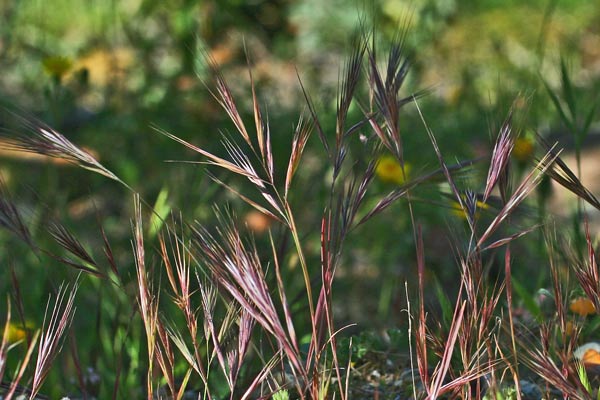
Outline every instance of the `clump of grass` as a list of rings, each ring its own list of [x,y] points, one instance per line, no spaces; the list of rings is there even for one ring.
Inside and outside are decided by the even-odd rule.
[[[546,175],[598,209],[598,201],[561,159],[557,145],[549,146],[517,184],[510,171],[511,153],[520,131],[514,123],[514,107],[499,129],[491,155],[486,179],[478,186],[465,187],[455,175],[482,160],[468,160],[449,165],[417,102],[423,91],[407,96],[401,93],[412,60],[401,33],[388,54],[382,69],[372,36],[359,36],[342,74],[333,131],[328,133],[308,93],[300,82],[307,105],[290,134],[289,153],[284,163],[276,162],[281,155],[273,152],[271,129],[249,70],[253,126],[246,123],[234,96],[217,65],[208,59],[214,97],[235,126],[236,136],[222,135],[223,155],[216,154],[157,127],[158,131],[203,157],[200,162],[246,179],[253,191],[245,192],[212,175],[213,180],[261,213],[277,222],[291,246],[269,231],[267,252],[262,252],[254,237],[239,223],[236,213],[224,207],[215,209],[216,227],[174,215],[162,222],[155,259],[148,254],[148,235],[144,228],[144,202],[138,193],[90,155],[59,133],[37,120],[18,117],[28,134],[16,134],[9,141],[14,148],[63,159],[124,185],[133,193],[132,248],[131,265],[135,268],[134,287],[126,283],[101,222],[98,235],[105,258],[103,263],[59,221],[48,224],[45,229],[69,257],[38,247],[4,184],[0,181],[0,225],[28,244],[32,249],[86,275],[85,279],[105,281],[132,299],[130,307],[139,316],[145,339],[144,395],[149,399],[164,398],[182,399],[193,382],[199,384],[198,398],[350,398],[351,362],[344,366],[338,357],[341,327],[337,325],[333,304],[336,272],[343,264],[343,255],[350,233],[402,199],[408,206],[416,252],[418,302],[417,313],[408,316],[416,334],[409,339],[422,388],[418,393],[413,381],[413,397],[433,399],[440,397],[482,398],[487,391],[500,393],[506,380],[514,386],[517,399],[523,365],[567,398],[587,398],[589,391],[572,359],[578,332],[568,334],[564,291],[552,249],[548,244],[556,310],[551,317],[559,329],[546,322],[539,325],[539,347],[518,335],[522,328],[514,314],[513,281],[513,242],[538,228],[537,222],[523,228],[511,223],[518,210]],[[450,197],[466,217],[467,233],[463,243],[456,234],[453,243],[460,279],[455,302],[445,323],[432,320],[426,309],[426,247],[419,218],[413,207],[418,200],[414,195],[421,185],[443,181]],[[27,393],[33,399],[41,389],[73,317],[78,281],[69,288],[61,287],[48,323],[28,341],[26,352],[9,385],[5,399],[17,394],[39,338],[37,359]],[[294,197],[294,179],[302,164],[302,157],[313,131],[317,134],[332,172],[327,185],[328,195],[319,212],[319,227],[303,226]],[[413,103],[420,116],[440,166],[423,174],[407,173],[405,143],[400,128],[403,107]],[[600,284],[592,238],[586,230],[587,259],[579,259],[572,251],[572,265],[580,287],[600,311]],[[379,197],[369,192],[383,151],[389,154],[400,167],[399,186]],[[307,315],[298,315],[281,267],[285,259],[297,259]],[[351,144],[360,140],[359,133],[367,138],[363,151],[369,154],[368,162],[361,164],[352,159]],[[9,347],[6,328],[0,346],[0,377],[4,376]],[[485,269],[498,258],[504,273],[494,281]],[[318,236],[319,257],[310,256],[307,234]],[[354,102],[364,112],[358,121],[349,121],[349,109]],[[120,365],[114,381],[113,398],[117,397],[121,380]],[[302,321],[307,320],[309,328],[301,331]],[[248,361],[258,358],[260,367]],[[163,220],[156,212],[152,219]],[[11,316],[9,305],[6,326]],[[285,164],[281,172],[275,166]]]

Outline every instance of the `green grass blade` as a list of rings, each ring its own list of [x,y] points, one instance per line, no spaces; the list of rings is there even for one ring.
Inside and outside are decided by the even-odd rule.
[[[571,120],[574,121],[577,119],[577,105],[575,99],[575,95],[569,74],[567,66],[565,59],[561,57],[561,78],[563,94],[571,115]]]
[[[164,186],[159,193],[156,199],[155,203],[153,207],[153,211],[150,222],[149,227],[149,237],[154,238],[163,226],[165,218],[167,217],[171,210],[171,208],[168,202],[168,190],[166,186]]]
[[[550,87],[548,83],[542,78],[542,81],[555,107],[558,112],[560,117],[562,121],[567,127],[571,132],[575,132],[574,126],[571,120],[566,115],[556,94]]]

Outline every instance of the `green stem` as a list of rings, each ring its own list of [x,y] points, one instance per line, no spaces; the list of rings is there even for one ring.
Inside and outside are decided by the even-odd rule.
[[[304,254],[302,248],[291,209],[287,203],[285,205],[286,216],[300,262],[307,294],[311,321],[311,325],[314,338],[317,338],[314,304],[313,305],[312,287],[310,281],[310,277]]]

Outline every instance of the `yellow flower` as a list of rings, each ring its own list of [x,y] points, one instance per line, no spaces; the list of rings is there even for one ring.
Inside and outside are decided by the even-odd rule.
[[[10,321],[8,329],[7,342],[11,344],[21,341],[27,338],[27,333],[33,329],[33,324],[27,320],[25,324],[25,328],[21,323]]]
[[[568,321],[566,324],[565,329],[565,333],[567,336],[571,336],[575,330],[575,325],[572,321]]]
[[[596,313],[596,309],[594,304],[589,298],[585,297],[579,297],[572,300],[569,306],[570,311],[581,316],[585,316]]]
[[[42,64],[45,72],[49,75],[59,80],[70,70],[73,64],[72,60],[66,57],[60,56],[50,56],[42,60]]]
[[[529,137],[525,136],[526,137],[520,137],[515,140],[514,145],[512,152],[513,157],[519,162],[523,163],[529,160],[533,157],[534,149],[534,144],[533,140]]]
[[[451,203],[451,213],[456,216],[462,219],[466,220],[467,218],[466,212],[462,209],[458,201],[453,200]],[[489,209],[489,205],[477,199],[476,204],[476,208],[475,219],[479,218],[480,212],[480,210],[485,210]]]
[[[409,178],[411,167],[408,163],[404,162],[404,173],[400,164],[392,155],[384,155],[379,158],[376,166],[375,173],[380,180],[384,182],[393,183],[400,185],[404,184]]]

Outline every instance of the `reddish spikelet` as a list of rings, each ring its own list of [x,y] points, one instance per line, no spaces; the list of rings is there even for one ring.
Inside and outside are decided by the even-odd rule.
[[[50,301],[48,301],[39,345],[35,369],[33,378],[31,398],[34,398],[48,374],[52,362],[61,350],[63,338],[72,321],[75,312],[74,301],[78,288],[78,281],[70,288],[64,285],[61,285],[57,294],[55,303],[49,319],[47,320]],[[68,291],[67,302],[63,305]]]
[[[498,248],[509,244],[513,241],[532,232],[540,227],[540,225],[535,225],[529,228],[524,229],[519,232],[497,240],[487,245],[480,250],[484,251]]]
[[[258,375],[253,380],[248,386],[244,394],[242,395],[241,400],[245,400],[247,399],[254,398],[254,392],[260,383],[264,381],[270,374],[272,369],[276,366],[281,357],[281,353],[277,353],[267,362],[265,364]],[[263,398],[268,398],[268,396]]]
[[[0,227],[3,227],[11,232],[26,243],[32,248],[35,249],[31,237],[29,230],[24,223],[16,206],[12,200],[9,192],[3,179],[0,176]]]
[[[206,157],[210,160],[207,164],[218,166],[239,175],[245,176],[253,182],[260,181],[260,178],[256,176],[256,171],[252,170],[245,170],[243,166],[236,165],[236,163],[226,160],[200,148],[178,137],[158,128],[154,128],[160,133],[198,153]]]
[[[425,282],[425,266],[423,240],[422,241],[421,227],[417,225],[415,234],[416,240],[417,268],[418,273],[419,305],[419,310],[415,340],[416,344],[417,363],[421,380],[426,388],[429,388],[431,384],[428,367],[427,331],[427,327],[424,300]]]
[[[468,382],[461,377],[460,380],[454,380],[451,382],[444,384],[444,380],[450,369],[450,363],[456,341],[458,337],[460,325],[461,325],[466,304],[464,301],[459,307],[459,302],[457,305],[446,343],[444,347],[444,352],[439,364],[435,368],[431,378],[432,380],[429,386],[426,387],[429,399],[434,399],[457,386],[461,386]]]
[[[135,262],[138,287],[138,303],[146,334],[148,357],[147,390],[147,395],[149,400],[153,398],[154,393],[153,382],[153,371],[154,359],[156,352],[156,339],[158,319],[158,305],[154,298],[150,289],[150,285],[146,268],[145,257],[142,222],[141,207],[139,195],[135,193],[134,198],[134,214],[133,227],[134,239],[132,244]]]
[[[487,283],[485,274],[483,274],[483,262],[480,252],[469,253],[467,258],[460,258],[462,283],[458,298],[462,292],[466,295],[466,308],[458,341],[463,366],[466,366],[461,373],[465,376],[472,376],[492,372],[498,364],[491,349],[490,343],[497,334],[498,325],[495,321],[496,312],[505,287],[505,283],[495,283],[491,286]],[[486,351],[490,358],[484,363],[482,357]],[[481,383],[478,379],[474,385],[479,388]]]
[[[199,251],[199,255],[204,264],[209,267],[217,282],[268,332],[278,341],[279,345],[290,361],[294,373],[299,373],[306,381],[306,375],[297,348],[297,344],[292,341],[292,336],[280,319],[265,278],[261,263],[254,244],[246,245],[242,240],[240,234],[231,221],[230,216],[220,215],[221,225],[216,238],[202,227],[194,228],[194,242]]]
[[[343,78],[340,87],[340,93],[337,100],[336,123],[336,147],[339,149],[346,133],[345,132],[345,127],[349,109],[353,99],[357,86],[359,82],[360,74],[362,68],[364,55],[367,49],[367,41],[359,36],[356,39],[352,47],[352,53],[345,65]]]
[[[367,48],[367,40],[362,38],[359,34],[354,43],[352,53],[344,69],[343,77],[339,86],[339,94],[337,100],[335,140],[335,148],[332,156],[333,164],[333,181],[335,182],[341,170],[342,166],[347,154],[345,139],[349,134],[345,127],[349,109],[353,99],[358,83],[362,66],[364,54]]]
[[[258,188],[263,190],[266,188],[265,184],[269,182],[260,178],[248,155],[246,155],[242,149],[233,141],[225,137],[223,137],[222,141],[221,141],[229,157],[237,167],[244,171],[245,175],[251,183],[252,183]]]
[[[110,243],[107,237],[103,226],[99,222],[99,225],[103,241],[103,252],[107,260],[112,271],[118,279],[120,277],[118,269]]]
[[[251,206],[260,212],[279,222],[283,224],[289,224],[288,219],[285,212],[277,202],[274,197],[270,195],[263,191],[263,196],[269,203],[273,208],[277,214],[264,207],[257,202],[244,195],[232,187],[215,177],[210,174],[208,174],[214,182],[222,186]]]
[[[288,198],[288,192],[292,182],[295,173],[299,165],[301,157],[313,127],[311,122],[306,123],[304,117],[301,116],[296,127],[293,138],[291,154],[288,165],[286,176],[284,194],[284,198]]]
[[[461,268],[461,283],[451,324],[446,335],[430,332],[427,326],[424,305],[424,273],[425,269],[423,243],[420,227],[416,225],[415,232],[419,286],[419,295],[420,307],[416,334],[417,360],[421,379],[427,392],[427,398],[436,398],[444,393],[470,398],[476,393],[481,393],[481,383],[478,379],[489,373],[493,374],[499,363],[490,344],[495,334],[495,327],[494,317],[504,290],[504,283],[490,288],[486,285],[480,252],[468,253],[467,257],[459,257]],[[430,375],[428,352],[431,348],[440,360]],[[462,368],[457,370],[449,361],[455,351],[459,352]],[[484,361],[485,353],[489,358]]]
[[[504,220],[506,220],[534,189],[541,180],[544,174],[549,170],[557,156],[550,150],[538,163],[534,169],[529,173],[515,190],[504,206],[489,225],[485,232],[480,236],[477,243],[477,247],[481,247],[486,240],[495,232]]]
[[[298,346],[298,342],[290,308],[287,298],[283,281],[279,259],[273,238],[271,234],[269,234],[270,244],[271,244],[272,254],[277,282],[278,292],[284,315],[284,319],[287,331],[290,337],[290,342],[295,346],[294,349],[298,354],[300,351]]]
[[[138,304],[146,333],[148,356],[147,395],[150,400],[154,396],[153,377],[154,363],[157,362],[169,389],[174,398],[178,392],[175,382],[174,369],[175,365],[174,356],[168,331],[160,320],[158,311],[159,301],[153,291],[150,274],[146,267],[141,206],[139,195],[134,194],[134,213],[133,228],[134,240],[132,244],[135,260],[138,289]]]
[[[41,250],[46,254],[64,264],[77,269],[91,274],[101,278],[106,278],[106,275],[102,272],[98,270],[98,266],[93,257],[73,235],[68,229],[56,221],[48,225],[47,230],[56,242],[63,248],[83,262],[81,263],[68,258],[56,255],[51,252],[46,250]]]
[[[368,49],[367,54],[369,65],[369,80],[375,103],[377,113],[382,116],[384,123],[382,128],[372,123],[375,132],[389,151],[397,158],[402,166],[404,165],[403,149],[403,145],[399,129],[399,111],[403,104],[413,101],[413,96],[403,98],[399,97],[399,91],[407,76],[411,63],[404,46],[404,40],[407,32],[405,28],[395,41],[389,53],[385,78],[381,73],[378,68],[376,57],[374,49]]]
[[[162,373],[173,396],[177,393],[174,376],[174,357],[168,332],[159,318],[158,309],[159,302],[153,291],[150,274],[146,267],[141,206],[139,195],[134,194],[134,213],[133,228],[134,240],[132,244],[134,254],[138,287],[138,303],[146,334],[148,355],[147,393],[148,399],[152,399],[154,394],[153,379],[153,368],[156,360]]]
[[[270,184],[274,184],[274,163],[272,151],[269,126],[268,121],[263,118],[259,102],[257,96],[255,84],[250,65],[250,60],[248,54],[246,54],[248,63],[248,72],[252,91],[253,111],[256,133],[256,137],[258,144],[261,160],[269,179]]]
[[[255,322],[250,313],[243,309],[240,310],[238,338],[237,356],[237,360],[235,360],[235,369],[230,364],[230,369],[232,372],[232,380],[234,387],[239,376],[240,368],[248,351]]]
[[[337,342],[334,331],[333,320],[333,315],[331,310],[332,298],[332,286],[335,269],[337,262],[337,258],[335,250],[336,240],[331,237],[332,233],[332,216],[330,211],[322,218],[321,229],[321,274],[322,284],[315,311],[315,317],[314,324],[317,329],[318,335],[311,340],[309,351],[309,360],[314,352],[313,372],[313,376],[317,376],[321,373],[318,369],[321,364],[320,359],[328,343],[323,339],[328,337],[333,357],[333,368],[335,371],[341,396],[344,393],[339,363],[337,359],[336,348]],[[319,393],[318,381],[313,379],[313,396]],[[308,362],[307,368],[311,367]]]
[[[546,242],[549,254],[550,269],[553,285],[554,302],[556,306],[556,317],[551,320],[545,321],[540,325],[539,345],[535,345],[524,335],[520,340],[521,354],[520,361],[529,368],[550,386],[560,390],[565,398],[588,399],[590,395],[583,385],[573,364],[573,354],[578,342],[580,328],[576,326],[571,329],[566,329],[569,322],[565,305],[564,275],[560,274],[555,261],[557,257],[554,247],[556,231],[547,229]]]
[[[364,215],[356,225],[360,225],[382,212],[401,198],[405,198],[412,189],[423,184],[430,182],[435,182],[444,177],[444,169],[442,168],[437,169],[437,170],[427,173],[415,178],[398,188],[393,190],[377,202],[375,206]],[[449,172],[456,172],[463,171],[468,167],[481,160],[480,158],[475,160],[469,160],[452,165],[446,167]]]
[[[161,321],[157,318],[157,335],[159,339],[156,348],[156,360],[167,383],[167,385],[172,396],[172,398],[176,399],[178,390],[175,381],[175,359],[173,350],[171,346],[170,336]]]
[[[82,245],[65,226],[57,222],[49,224],[47,228],[51,235],[59,245],[83,261],[96,267],[97,265],[93,258]]]
[[[182,243],[183,231],[179,237],[173,230],[169,229],[169,235],[170,253],[167,249],[167,245],[163,234],[159,238],[159,242],[161,255],[174,296],[174,301],[184,314],[189,331],[192,338],[197,337],[197,321],[196,314],[191,302],[190,279],[190,273],[191,255],[188,250],[189,244]],[[174,268],[171,262],[169,254],[172,254],[174,261]],[[172,271],[175,270],[175,275]]]
[[[222,75],[216,62],[209,56],[206,57],[207,64],[212,74],[216,88],[216,92],[209,90],[212,95],[219,104],[228,115],[230,119],[234,124],[237,130],[249,146],[252,147],[252,142],[249,135],[242,118],[237,108],[236,103],[227,83]]]
[[[355,222],[356,217],[364,201],[368,189],[374,177],[376,162],[371,160],[361,177],[357,176],[353,178],[347,186],[346,192],[338,198],[336,209],[336,219],[340,224],[334,224],[334,231],[332,237],[334,242],[339,242],[334,246],[333,251],[338,251],[347,235],[351,229],[361,224],[362,220]]]
[[[503,176],[507,176],[508,172],[507,170],[511,152],[514,146],[515,134],[512,125],[512,118],[513,110],[511,109],[508,116],[502,126],[495,143],[488,172],[483,198],[483,202],[485,203],[498,182]]]
[[[8,139],[8,145],[13,149],[44,155],[65,160],[86,169],[93,171],[118,182],[123,183],[118,177],[100,163],[89,153],[76,146],[63,135],[42,122],[30,116],[27,118],[20,116],[13,112],[8,111],[28,132],[28,134],[18,134],[13,137]]]
[[[228,334],[239,312],[239,308],[234,303],[230,303],[225,316],[217,332],[214,319],[210,318],[211,337],[213,342],[213,357],[216,354],[220,367],[226,377],[231,392],[233,393],[234,387],[229,368],[229,356],[231,352],[229,349],[229,342],[231,339]]]
[[[258,145],[259,147],[260,154],[264,162],[266,163],[267,155],[267,146],[269,142],[268,138],[265,134],[268,128],[263,118],[259,102],[257,97],[256,88],[250,64],[250,60],[248,54],[246,53],[247,60],[248,66],[248,72],[250,80],[252,94],[253,106],[253,112]],[[271,171],[270,167],[268,170]]]
[[[224,137],[222,143],[228,154],[230,161],[215,155],[162,130],[156,129],[161,133],[208,158],[208,164],[217,166],[239,175],[246,177],[256,188],[260,194],[267,202],[272,211],[246,196],[214,177],[212,179],[261,212],[281,222],[289,223],[285,209],[285,201],[276,189],[273,179],[273,159],[267,125],[261,132],[267,132],[265,138],[260,140],[269,140],[264,149],[265,156],[258,155],[261,166],[256,168],[252,163],[249,156],[231,139]],[[309,130],[303,128],[299,131],[297,140],[293,147],[291,160],[292,164],[292,169],[288,171],[289,184],[291,184],[292,171],[295,171],[293,164],[298,162],[308,136]],[[259,175],[258,170],[266,170],[267,177],[263,178]],[[254,149],[251,142],[247,142],[253,153],[258,154]]]
[[[572,171],[560,157],[560,153],[555,150],[556,145],[550,146],[539,134],[537,137],[540,144],[546,148],[547,154],[551,155],[551,157],[544,157],[538,164],[538,168],[542,170],[555,181],[584,201],[591,205],[598,210],[600,210],[600,201],[593,195],[591,191],[586,188]]]
[[[559,367],[551,357],[545,351],[529,346],[525,346],[524,353],[523,362],[535,373],[542,378],[549,384],[561,391],[566,398],[578,400],[590,400],[590,395],[577,377],[576,372],[571,368]]]
[[[96,269],[83,264],[66,257],[59,256],[54,254],[49,251],[42,249],[42,252],[50,257],[63,264],[73,268],[77,270],[91,274],[99,278],[105,278],[104,274]]]
[[[588,298],[592,301],[597,312],[600,310],[600,277],[598,271],[598,267],[596,259],[595,252],[590,234],[587,218],[584,222],[585,230],[585,237],[587,248],[587,259],[580,261],[575,255],[571,254],[571,262],[573,266],[575,274],[581,287],[586,294]]]

